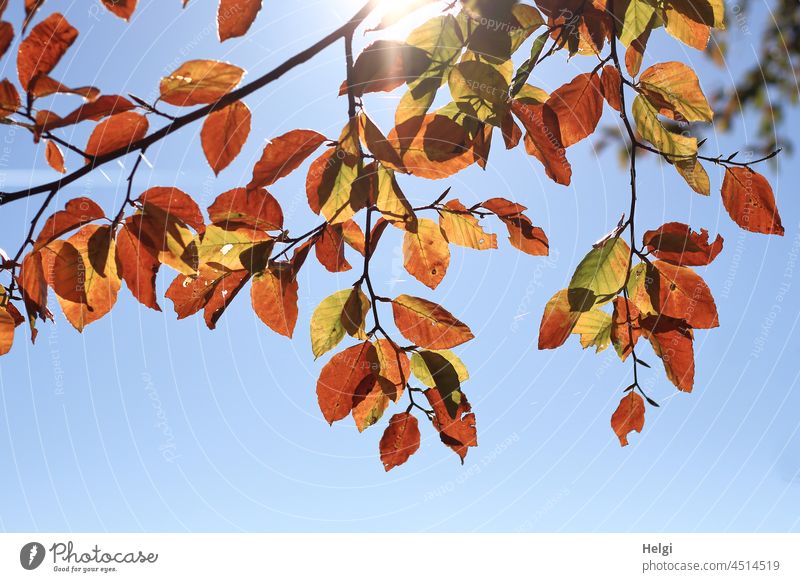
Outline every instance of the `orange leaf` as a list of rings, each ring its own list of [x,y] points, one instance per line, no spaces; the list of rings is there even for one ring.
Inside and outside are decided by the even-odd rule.
[[[654,308],[662,315],[669,317],[686,321],[690,327],[700,329],[714,328],[719,325],[717,310],[711,291],[703,279],[690,268],[678,266],[662,261],[654,261],[654,268],[647,272],[650,278],[646,283],[647,290]]]
[[[693,346],[693,332],[684,322],[664,316],[650,316],[641,321],[644,334],[650,341],[655,352],[662,361],[667,375],[671,382],[681,391],[689,392],[693,390],[695,368]]]
[[[30,33],[20,44],[17,57],[17,69],[21,86],[27,91],[32,81],[41,75],[47,75],[52,71],[78,36],[78,31],[70,25],[60,13],[53,13],[33,28]]]
[[[634,430],[640,434],[644,426],[645,416],[645,408],[644,401],[641,396],[633,392],[631,392],[621,399],[618,407],[613,414],[611,420],[611,426],[620,441],[620,445],[624,447],[628,445],[627,435]]]
[[[458,455],[463,463],[469,448],[477,446],[477,433],[474,414],[465,394],[460,395],[461,400],[454,416],[450,414],[438,389],[427,389],[424,393],[434,411],[434,417],[433,424],[439,433],[441,441]]]
[[[643,243],[657,258],[677,265],[688,266],[704,266],[712,262],[723,249],[723,239],[719,234],[710,245],[708,232],[702,228],[699,234],[691,230],[690,226],[680,223],[672,222],[663,225],[656,230],[648,231],[644,234]]]
[[[141,239],[140,217],[129,217],[117,235],[116,248],[117,265],[119,273],[136,299],[144,305],[157,311],[162,311],[157,302],[155,284],[160,264],[157,251],[149,245],[143,243]]]
[[[326,421],[330,424],[344,418],[349,415],[354,405],[354,400],[360,384],[366,380],[371,379],[378,367],[377,358],[374,346],[369,342],[365,342],[349,348],[333,356],[321,371],[316,390],[320,408]]]
[[[230,271],[218,282],[210,299],[206,304],[204,310],[204,317],[206,324],[209,329],[215,329],[216,324],[230,304],[249,280],[251,275],[248,271],[244,270]]]
[[[417,418],[407,412],[393,415],[379,443],[381,460],[387,473],[393,468],[403,464],[420,448],[420,435]]]
[[[581,313],[571,311],[568,290],[561,290],[552,297],[546,305],[540,325],[538,344],[540,350],[557,348],[564,344],[574,328]]]
[[[287,265],[276,265],[255,276],[251,287],[251,301],[253,309],[260,319],[275,332],[291,338],[295,327],[298,315],[298,285],[294,275],[294,269]]]
[[[220,41],[224,41],[228,39],[245,35],[255,20],[262,7],[262,0],[220,0],[218,10],[217,18],[219,37]]]
[[[97,157],[129,147],[135,142],[145,137],[149,127],[149,121],[143,116],[134,112],[125,112],[116,114],[101,122],[94,128],[84,151],[91,156]]]
[[[544,106],[545,110],[551,110],[557,119],[563,147],[568,147],[575,144],[593,133],[602,114],[603,102],[603,95],[600,77],[595,73],[584,73],[576,77],[569,83],[559,88],[551,94]]]
[[[166,214],[179,219],[199,233],[204,233],[205,225],[201,211],[197,204],[189,195],[177,188],[171,187],[154,187],[147,190],[140,195],[137,201],[146,207],[153,206]]]
[[[47,163],[55,170],[63,174],[67,172],[64,164],[64,159],[62,151],[56,143],[50,140],[47,140],[45,154]]]
[[[543,105],[521,103],[517,100],[512,100],[512,110],[528,132],[525,137],[526,152],[535,157],[544,165],[547,175],[558,184],[569,185],[572,173],[571,166],[566,157],[564,147],[561,141],[561,134],[557,119],[555,119],[550,110],[546,113]]]
[[[0,84],[0,117],[6,117],[17,111],[20,106],[20,97],[16,88],[8,79],[4,79]]]
[[[621,111],[621,77],[617,68],[612,65],[605,65],[602,71],[602,89],[604,97],[611,107],[618,111]]]
[[[42,256],[40,252],[31,252],[23,259],[18,278],[20,288],[29,318],[34,319],[38,317],[43,320],[51,316],[47,306],[47,281],[44,273]]]
[[[84,282],[84,275],[86,268],[80,253],[72,243],[58,239],[53,241],[41,250],[43,272],[48,285],[52,288],[58,297],[74,303],[86,303],[86,294]]]
[[[639,321],[640,311],[632,302],[627,300],[623,297],[616,297],[613,302],[614,308],[610,333],[612,342],[621,359],[625,361],[632,351],[641,335],[642,331]],[[631,325],[627,324],[630,318]]]
[[[127,21],[130,20],[137,5],[137,0],[102,0],[103,5],[111,12],[117,16]]]
[[[85,120],[93,120],[97,121],[108,116],[129,111],[136,107],[126,98],[116,95],[104,95],[91,102],[82,105],[64,117],[63,118],[53,115],[48,115],[40,124],[37,117],[37,130],[41,132],[47,131],[79,123]]]
[[[224,169],[238,156],[250,133],[251,121],[251,114],[249,108],[240,100],[222,109],[213,112],[206,118],[201,131],[201,142],[205,156],[216,176]]]
[[[56,267],[63,270],[70,269],[69,278],[85,289],[85,295],[78,298],[66,296],[54,286],[59,303],[66,318],[78,331],[82,331],[86,325],[98,320],[110,312],[116,302],[121,283],[117,270],[115,255],[115,244],[111,227],[107,225],[87,225],[65,241],[53,241],[52,245],[56,248],[57,243],[69,244],[79,253],[69,265],[64,264]]]
[[[249,189],[271,185],[281,178],[286,176],[297,168],[321,145],[328,139],[316,131],[297,129],[289,132],[270,141],[264,149],[261,158],[253,168],[253,177],[248,187]]]
[[[344,242],[341,224],[334,225],[326,225],[315,245],[315,250],[317,258],[322,265],[330,272],[338,273],[350,270],[352,267],[345,258],[344,248]]]
[[[220,195],[208,209],[211,222],[225,228],[250,227],[257,230],[272,231],[282,229],[284,221],[283,212],[277,200],[263,188],[254,189],[236,188]]]
[[[382,389],[391,400],[397,402],[402,394],[410,377],[410,362],[408,356],[390,341],[386,339],[382,339],[375,342],[376,352],[380,366],[379,375],[379,380],[383,379],[387,381],[381,385]]]
[[[450,260],[450,252],[447,239],[443,236],[440,226],[435,222],[429,219],[419,219],[416,232],[406,230],[403,244],[404,266],[409,273],[421,282],[432,289],[436,288],[445,276]]]
[[[729,167],[726,172],[722,188],[722,197],[724,205],[732,219],[742,228],[749,231],[768,234],[784,235],[784,229],[777,209],[773,191],[767,180],[762,175],[747,168]]]
[[[37,251],[55,239],[68,232],[95,220],[104,218],[104,212],[94,201],[85,197],[78,197],[67,202],[64,210],[58,211],[49,217],[42,228],[34,244],[34,250]]]
[[[395,322],[402,335],[419,346],[429,349],[448,349],[469,341],[474,337],[468,326],[457,319],[449,312],[439,305],[423,299],[406,295],[400,295],[392,301],[392,308]]]
[[[214,103],[234,89],[240,82],[244,74],[244,70],[232,64],[209,60],[189,60],[168,76],[163,78],[160,85],[160,98],[167,103],[178,106],[188,106]]]

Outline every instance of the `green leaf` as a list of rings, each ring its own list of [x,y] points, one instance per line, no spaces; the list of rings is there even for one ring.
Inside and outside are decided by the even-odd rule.
[[[595,246],[585,257],[578,266],[570,282],[568,293],[569,301],[571,310],[577,312],[589,311],[593,306],[609,302],[625,285],[630,257],[630,246],[621,238],[616,236],[602,242]]]
[[[431,378],[445,405],[447,411],[451,418],[455,418],[462,400],[462,394],[460,390],[460,385],[459,374],[451,362],[446,357],[439,353],[428,351],[422,351],[417,354],[423,362],[430,374]]]
[[[637,128],[640,134],[671,160],[691,158],[697,154],[698,143],[696,138],[673,133],[664,128],[658,118],[656,109],[645,97],[638,95],[634,101],[632,109]]]
[[[419,353],[414,353],[411,358],[411,371],[418,380],[426,386],[431,388],[436,386],[436,382],[428,367],[426,362]],[[428,350],[431,353],[437,354],[447,360],[456,372],[459,382],[462,383],[469,379],[469,374],[467,369],[461,359],[450,350]]]
[[[312,351],[315,357],[319,357],[337,346],[344,336],[346,332],[343,315],[347,303],[353,293],[357,293],[363,308],[362,313],[366,313],[369,308],[369,301],[360,289],[346,289],[337,292],[324,299],[315,310],[311,318],[311,335]]]

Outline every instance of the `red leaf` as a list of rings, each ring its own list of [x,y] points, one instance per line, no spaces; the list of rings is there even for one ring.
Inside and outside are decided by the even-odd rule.
[[[103,95],[93,101],[84,104],[62,118],[51,114],[46,117],[42,123],[37,123],[37,129],[41,132],[47,131],[79,123],[85,120],[93,120],[97,121],[108,116],[129,111],[136,107],[126,98],[116,95]]]
[[[420,435],[417,418],[407,412],[393,415],[380,441],[380,457],[386,471],[403,464],[420,448]]]
[[[351,347],[333,356],[329,362],[322,369],[317,385],[318,402],[324,417],[329,424],[347,417],[353,408],[355,395],[361,382],[373,375],[378,368],[377,354],[373,345],[369,341],[364,343]]]
[[[213,112],[206,118],[201,131],[201,142],[205,156],[216,176],[231,163],[240,153],[249,135],[251,126],[251,114],[249,108],[240,100],[222,109]]]
[[[21,86],[27,91],[32,81],[42,75],[48,75],[55,67],[68,49],[78,37],[78,31],[70,25],[60,13],[53,13],[33,28],[30,33],[21,43],[18,51],[17,62],[18,74]]]
[[[768,234],[784,235],[784,229],[777,209],[773,191],[767,180],[762,175],[747,168],[729,167],[726,172],[722,188],[722,197],[724,205],[732,219],[742,228],[749,231]]]
[[[613,414],[611,420],[611,424],[612,428],[620,440],[620,445],[624,447],[628,445],[627,435],[634,430],[640,434],[644,426],[645,416],[645,408],[644,401],[641,396],[631,391],[629,394],[622,398],[617,409]]]
[[[3,20],[0,24],[0,59],[4,56],[11,44],[13,40],[14,36],[14,30],[12,24]]]
[[[262,156],[253,169],[253,176],[248,189],[269,186],[281,178],[286,176],[297,168],[328,139],[316,131],[297,129],[289,132],[272,140],[263,150]]]
[[[262,0],[220,0],[218,10],[217,18],[219,37],[220,41],[224,41],[228,39],[245,35],[255,20],[262,7]]]
[[[644,234],[643,243],[654,255],[660,259],[676,265],[689,266],[704,266],[712,262],[723,249],[723,239],[718,234],[713,243],[709,244],[708,232],[703,228],[699,234],[691,230],[689,226],[681,223],[671,222],[664,225],[655,230],[648,231]]]
[[[135,112],[123,112],[112,116],[98,124],[93,131],[86,146],[85,151],[88,155],[96,157],[130,147],[135,142],[145,137],[149,127],[149,123],[145,117]]]

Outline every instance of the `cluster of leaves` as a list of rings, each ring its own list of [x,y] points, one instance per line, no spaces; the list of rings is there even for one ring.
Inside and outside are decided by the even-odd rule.
[[[10,80],[2,83],[4,119],[47,141],[46,158],[55,171],[66,172],[64,146],[91,168],[136,151],[125,204],[110,217],[90,198],[74,198],[36,230],[38,220],[63,183],[54,184],[17,257],[3,261],[13,280],[3,291],[0,313],[0,353],[10,350],[15,328],[28,319],[34,340],[37,321],[52,319],[47,290],[52,289],[67,320],[79,331],[111,311],[123,283],[144,306],[159,310],[155,280],[163,265],[177,274],[165,293],[180,319],[202,312],[211,329],[248,284],[253,312],[274,332],[291,338],[298,318],[298,275],[312,250],[323,268],[336,273],[352,270],[348,255],[362,264],[354,284],[324,299],[310,317],[313,356],[325,356],[348,337],[354,344],[334,354],[322,368],[316,390],[322,415],[330,424],[351,416],[360,432],[375,424],[407,394],[409,405],[391,417],[380,441],[380,457],[387,471],[405,462],[421,445],[417,413],[427,418],[443,443],[462,459],[477,442],[475,418],[462,387],[470,375],[452,349],[474,338],[470,328],[444,307],[428,299],[404,294],[390,299],[377,293],[369,272],[384,232],[391,227],[402,233],[405,270],[431,290],[440,285],[450,265],[450,244],[477,250],[497,249],[497,236],[485,230],[484,219],[494,218],[507,229],[510,245],[531,256],[548,255],[549,239],[517,202],[494,196],[469,207],[446,191],[432,203],[414,208],[401,189],[401,175],[442,180],[472,165],[486,166],[495,132],[508,150],[523,145],[555,183],[569,185],[573,171],[565,150],[593,134],[606,106],[622,118],[631,139],[631,208],[629,216],[587,254],[569,283],[546,305],[539,336],[540,349],[559,348],[573,332],[584,346],[600,351],[612,344],[622,360],[632,359],[634,378],[611,422],[623,446],[630,431],[643,429],[645,395],[638,383],[637,341],[644,336],[662,361],[668,377],[681,391],[691,391],[694,381],[693,330],[717,327],[719,318],[709,288],[691,267],[708,265],[722,250],[722,239],[674,222],[645,233],[640,246],[635,236],[636,150],[655,152],[675,168],[693,190],[708,196],[711,184],[702,162],[726,167],[721,199],[734,221],[751,232],[783,233],[770,185],[746,163],[700,155],[698,140],[672,130],[673,125],[712,121],[713,114],[692,69],[678,62],[657,63],[640,72],[650,31],[660,27],[688,45],[703,49],[713,28],[722,24],[722,1],[537,1],[535,6],[514,1],[463,0],[415,28],[405,41],[377,40],[355,58],[351,36],[360,19],[344,30],[347,73],[339,94],[348,98],[349,116],[340,134],[333,139],[310,129],[295,129],[267,143],[247,185],[220,194],[204,213],[190,195],[176,188],[155,187],[135,196],[135,175],[148,146],[195,118],[172,115],[161,108],[202,106],[202,149],[211,168],[218,175],[239,155],[250,134],[251,112],[239,96],[261,81],[239,88],[245,71],[227,62],[190,60],[161,80],[159,100],[152,104],[133,96],[104,95],[96,88],[67,89],[49,76],[78,34],[57,12],[38,23],[19,46],[17,67],[25,105]],[[308,206],[323,222],[297,237],[288,230],[279,201],[267,190],[307,163],[306,186]],[[537,64],[560,51],[593,58],[594,66],[551,93],[527,83]],[[245,34],[259,12],[261,1],[220,1],[218,21],[221,40]],[[402,89],[392,129],[385,134],[366,112],[365,95]],[[86,102],[63,116],[34,106],[38,97],[55,92],[78,93]],[[97,122],[83,148],[62,141],[54,131],[86,121]],[[418,1],[388,12],[376,29],[383,29],[433,1]],[[116,14],[129,19],[137,2],[104,2]],[[517,68],[511,58],[531,38],[530,56]],[[446,84],[450,102],[431,110]],[[165,119],[163,127],[149,134],[151,119]],[[627,47],[623,66],[617,54],[617,43]],[[625,100],[629,90],[636,94],[629,112]],[[393,327],[384,324],[390,308]]]

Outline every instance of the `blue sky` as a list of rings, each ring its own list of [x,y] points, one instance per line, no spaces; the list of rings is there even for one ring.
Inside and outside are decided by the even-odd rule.
[[[79,336],[59,314],[56,325],[43,328],[35,347],[22,340],[0,362],[0,530],[24,531],[797,531],[800,496],[799,372],[795,340],[798,321],[800,208],[789,185],[800,178],[796,157],[785,156],[763,170],[774,185],[787,236],[774,238],[741,232],[728,217],[717,194],[722,176],[711,166],[712,197],[693,195],[672,170],[649,158],[641,167],[639,230],[675,220],[724,235],[725,251],[703,272],[716,297],[722,328],[696,333],[696,392],[677,395],[652,353],[643,383],[663,407],[648,411],[645,430],[621,450],[608,422],[631,372],[613,353],[582,352],[576,338],[554,353],[534,349],[543,303],[563,286],[591,244],[613,228],[628,204],[627,173],[613,150],[597,153],[591,138],[569,150],[575,173],[569,189],[548,182],[540,166],[520,149],[507,153],[498,139],[487,171],[471,168],[444,183],[403,179],[404,191],[416,201],[430,200],[448,185],[467,204],[499,195],[521,201],[550,236],[552,256],[538,259],[517,253],[500,235],[500,250],[482,253],[455,248],[446,281],[433,293],[403,272],[398,235],[384,238],[374,276],[382,295],[414,294],[438,301],[470,325],[477,338],[457,351],[472,373],[464,388],[478,416],[479,447],[470,451],[464,467],[425,425],[421,450],[404,466],[385,474],[376,453],[382,425],[359,434],[349,420],[329,428],[317,408],[314,386],[324,360],[314,362],[307,330],[312,307],[332,292],[353,285],[354,273],[330,275],[311,260],[300,278],[300,318],[293,342],[275,335],[254,316],[245,293],[228,311],[216,331],[208,331],[199,318],[177,322],[167,299],[162,314],[141,307],[125,289],[114,312]],[[189,58],[224,58],[245,67],[250,80],[335,28],[359,2],[269,2],[246,40],[217,43],[212,3],[144,2],[130,25],[86,3],[50,0],[43,10],[61,9],[82,35],[56,73],[67,83],[99,85],[105,92],[153,97],[159,78]],[[147,152],[152,166],[138,174],[137,188],[176,185],[207,206],[218,193],[245,183],[266,139],[302,126],[335,136],[346,120],[346,101],[335,96],[343,75],[343,48],[340,43],[246,101],[254,113],[253,132],[241,157],[216,180],[202,157],[196,124]],[[4,129],[0,173],[5,189],[16,189],[54,177],[26,136]],[[112,165],[63,191],[57,207],[76,195],[89,195],[111,210],[122,200],[125,169]],[[650,61],[678,60],[698,66],[707,89],[736,77],[738,66],[720,70],[657,32]],[[303,171],[272,187],[296,233],[317,222],[305,203]],[[566,62],[560,55],[536,72],[534,83],[551,90],[594,65],[585,57]],[[35,203],[2,208],[0,248],[15,249]],[[753,139],[754,119],[745,119],[730,134],[709,134],[708,154],[736,152]],[[367,98],[367,111],[387,129],[396,95]],[[757,37],[738,34],[732,63],[751,62]],[[86,127],[64,137],[82,143]],[[607,112],[603,123],[613,127],[617,120]]]

